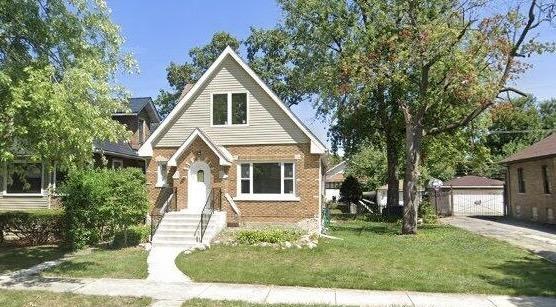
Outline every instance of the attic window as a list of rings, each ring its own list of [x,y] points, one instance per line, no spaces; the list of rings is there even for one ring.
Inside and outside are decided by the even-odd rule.
[[[211,112],[212,118],[211,122],[213,126],[247,125],[247,115],[248,111],[247,98],[247,93],[220,93],[212,95]]]

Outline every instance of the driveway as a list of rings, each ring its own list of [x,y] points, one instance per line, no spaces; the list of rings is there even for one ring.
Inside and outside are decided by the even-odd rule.
[[[442,222],[460,228],[482,235],[498,239],[528,250],[552,262],[556,263],[556,227],[545,226],[516,221],[504,218],[491,218],[465,217],[449,217],[441,219]]]

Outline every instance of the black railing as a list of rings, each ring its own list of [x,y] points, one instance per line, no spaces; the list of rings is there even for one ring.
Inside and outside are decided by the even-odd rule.
[[[201,218],[199,223],[195,232],[195,237],[197,242],[202,242],[208,225],[213,214],[216,209],[220,211],[221,209],[221,190],[218,188],[216,188],[211,190],[201,213]]]
[[[151,243],[157,229],[165,214],[168,212],[177,210],[177,197],[176,193],[178,188],[172,187],[174,188],[169,187],[162,190],[160,194],[162,199],[165,200],[160,202],[161,206],[155,206],[151,212],[150,216],[151,218],[151,235],[150,233]]]

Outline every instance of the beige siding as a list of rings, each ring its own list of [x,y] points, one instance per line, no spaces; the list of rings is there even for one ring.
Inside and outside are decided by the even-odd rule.
[[[0,210],[18,210],[33,209],[48,208],[48,196],[5,196],[0,198]]]
[[[269,144],[281,144],[308,143],[309,139],[271,98],[235,61],[228,57],[215,72],[213,76],[207,80],[204,87],[200,89],[199,93],[177,118],[174,123],[170,123],[167,131],[163,131],[160,138],[154,142],[153,146],[180,146],[196,127],[200,128],[216,143],[220,145]],[[211,92],[248,92],[248,126],[238,127],[211,127],[210,118],[210,110]]]

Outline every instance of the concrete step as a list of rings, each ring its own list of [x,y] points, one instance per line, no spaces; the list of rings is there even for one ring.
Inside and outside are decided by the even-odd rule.
[[[173,229],[159,228],[156,233],[156,236],[176,236],[191,237],[195,235],[196,230],[195,228],[191,229]]]
[[[161,241],[159,242],[154,242],[152,243],[153,247],[170,247],[179,248],[185,250],[191,249],[199,245],[199,243],[195,242],[190,242],[186,243],[182,242],[166,241]]]
[[[200,217],[191,217],[173,216],[165,216],[163,220],[166,221],[176,222],[187,223],[197,223],[200,221]]]

